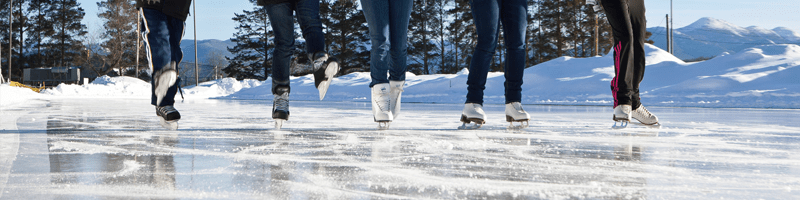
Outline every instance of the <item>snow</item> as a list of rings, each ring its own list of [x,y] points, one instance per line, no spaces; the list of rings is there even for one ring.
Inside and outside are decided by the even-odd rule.
[[[49,96],[39,94],[27,88],[13,87],[7,84],[0,84],[0,110],[4,110],[4,109],[13,107],[19,104],[21,104],[34,99],[45,99],[49,97]]]

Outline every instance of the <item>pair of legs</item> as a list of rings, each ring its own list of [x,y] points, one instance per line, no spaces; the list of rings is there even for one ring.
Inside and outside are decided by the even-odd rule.
[[[289,114],[290,73],[290,64],[294,51],[294,41],[295,43],[293,13],[300,25],[304,39],[306,40],[306,52],[309,56],[311,63],[314,67],[314,73],[315,85],[320,92],[320,100],[323,100],[332,79],[339,72],[338,62],[335,58],[331,58],[325,51],[325,40],[320,19],[319,10],[319,0],[300,0],[282,3],[265,5],[266,10],[273,30],[275,33],[275,48],[273,52],[272,81],[272,92],[274,96],[272,116],[276,121],[276,128],[281,128],[284,121],[288,120]]]
[[[601,3],[606,12],[607,17],[613,31],[614,43],[615,76],[611,82],[612,95],[614,99],[614,115],[613,119],[616,121],[628,121],[632,118],[637,120],[644,124],[653,125],[658,123],[658,118],[647,110],[641,103],[639,93],[639,87],[645,72],[645,54],[644,47],[646,31],[646,22],[644,0],[603,0]]]
[[[290,66],[292,57],[294,52],[294,41],[295,43],[293,13],[295,14],[301,28],[303,36],[306,41],[306,53],[311,54],[325,51],[325,40],[320,19],[319,10],[319,0],[300,0],[298,1],[267,5],[265,6],[271,26],[275,34],[275,48],[273,52],[272,81],[272,90],[275,95],[277,87],[289,87]]]
[[[644,48],[646,29],[645,9],[643,0],[603,0],[602,4],[606,12],[609,23],[612,26],[614,41],[615,77],[611,80],[611,87],[614,100],[614,107],[621,105],[631,105],[634,110],[638,108],[641,104],[639,94],[639,86],[643,78],[645,70],[645,53]]]
[[[148,64],[152,70],[151,87],[151,104],[156,106],[156,115],[159,116],[163,127],[170,129],[177,129],[177,122],[181,117],[179,112],[173,107],[174,103],[174,98],[178,90],[180,80],[178,77],[178,64],[181,62],[183,54],[180,47],[180,42],[183,36],[185,23],[182,19],[175,18],[167,15],[160,11],[146,8],[140,8],[139,13],[142,17],[142,26],[140,29],[143,36]]]
[[[507,52],[504,70],[505,84],[506,118],[508,122],[528,122],[529,114],[521,108],[521,95],[525,65],[525,39],[527,24],[527,0],[470,0],[471,8],[478,37],[478,42],[475,48],[469,68],[468,83],[465,107],[461,121],[465,123],[475,122],[482,125],[486,116],[482,109],[485,86],[490,65],[497,47],[501,24],[504,35]]]
[[[407,64],[407,38],[409,22],[413,3],[413,0],[361,0],[364,14],[369,27],[369,31],[372,45],[370,55],[370,69],[372,82],[368,85],[371,89],[374,120],[382,124],[381,126],[388,127],[388,123],[398,116],[400,109],[401,96],[403,89]]]
[[[177,70],[177,65],[181,62],[183,55],[180,45],[184,32],[185,21],[166,15],[160,11],[146,8],[142,8],[139,13],[142,15],[141,34],[143,35],[146,52],[150,67],[154,76],[158,72],[169,68]],[[157,104],[156,87],[156,76],[151,79],[152,92],[151,99],[151,104],[157,106],[172,106],[174,103],[174,98],[178,89],[178,83],[169,87],[166,94],[161,102]]]
[[[390,80],[395,81],[404,81],[405,77],[407,61],[407,40],[408,28],[413,0],[361,0],[364,14],[369,27],[369,32],[372,45],[370,55],[370,69],[372,81],[369,86],[372,87],[376,84],[383,83],[389,83]],[[387,71],[389,74],[387,79]]]

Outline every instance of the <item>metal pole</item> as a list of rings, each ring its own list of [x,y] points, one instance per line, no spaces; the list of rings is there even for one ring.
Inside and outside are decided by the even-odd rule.
[[[194,38],[194,50],[195,62],[196,82],[196,86],[200,85],[199,84],[198,56],[197,55],[197,45],[196,26],[196,3],[195,5],[196,0],[194,1],[192,1],[193,7],[193,18]]]
[[[670,32],[669,34],[670,27],[669,23],[667,23],[666,26],[666,48],[667,52],[671,53],[670,37]],[[666,18],[667,22],[670,22],[669,21],[669,16],[667,13]]]
[[[10,0],[9,5],[9,48],[8,67],[8,82],[11,82],[12,74],[11,70],[12,62],[12,57],[13,49],[12,42],[13,44],[13,39],[12,35],[13,31],[12,25],[13,19],[12,15],[13,11],[12,12],[13,6],[13,0]]]
[[[673,34],[674,24],[673,22],[674,20],[673,5],[672,0],[670,0],[670,15],[671,17],[669,21],[670,25],[669,35],[670,39],[670,53],[673,54],[674,54],[674,32]]]
[[[136,63],[135,61],[136,65],[135,77],[138,78],[139,76],[139,67],[140,49],[140,36],[141,38],[140,31],[140,24],[141,16],[137,9],[137,29],[136,33],[137,37],[137,41],[136,58],[135,57]]]

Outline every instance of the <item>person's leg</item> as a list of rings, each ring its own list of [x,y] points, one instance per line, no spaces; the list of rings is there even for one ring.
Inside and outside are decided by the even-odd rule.
[[[368,87],[372,87],[376,84],[385,83],[389,83],[387,75],[388,72],[390,59],[388,54],[391,44],[389,40],[389,7],[388,1],[380,0],[361,0],[362,4],[362,8],[367,22],[371,41],[370,64],[370,70],[372,81]]]
[[[311,54],[316,53],[321,51],[325,51],[325,39],[322,30],[322,24],[320,20],[319,9],[319,0],[299,0],[296,4],[296,14],[303,36],[306,41],[306,53]]]
[[[140,14],[142,15],[141,32],[143,36],[144,45],[146,52],[146,56],[148,59],[148,64],[152,71],[153,76],[157,72],[166,67],[170,67],[171,63],[172,51],[169,41],[170,36],[169,32],[167,16],[158,10],[148,9],[140,9]],[[151,78],[151,104],[157,106],[157,99],[155,89],[155,78]],[[168,102],[162,102],[162,105],[172,105],[171,98],[164,99],[170,101],[170,104],[164,104]]]
[[[614,42],[615,76],[611,82],[612,94],[614,98],[614,107],[621,105],[631,105],[631,95],[634,83],[633,80],[633,52],[633,31],[631,25],[631,21],[627,3],[626,5],[626,0],[603,0],[602,3],[613,32]]]
[[[505,93],[506,103],[521,102],[521,95],[525,65],[525,48],[526,50],[525,40],[527,24],[527,4],[526,0],[503,0],[500,11],[504,34],[505,44],[507,49],[505,65],[505,71],[504,75],[506,80],[505,85]]]
[[[390,43],[391,67],[389,70],[389,80],[396,81],[404,81],[405,77],[407,62],[407,40],[409,21],[413,3],[413,0],[391,0],[389,3],[389,37]]]
[[[179,65],[181,62],[183,57],[183,53],[180,45],[182,38],[184,34],[185,22],[179,19],[171,17],[168,17],[169,40],[170,50],[170,64],[175,66],[175,70],[178,70]],[[168,89],[165,97],[162,101],[162,105],[174,105],[174,98],[178,91],[177,92],[180,82],[180,77],[178,80],[175,85],[174,85]]]
[[[629,0],[628,3],[633,34],[633,65],[630,66],[633,68],[632,81],[632,90],[631,101],[632,109],[635,110],[641,105],[639,94],[639,87],[645,72],[645,50],[644,50],[646,30],[646,22],[644,0]]]
[[[473,103],[482,104],[486,81],[490,64],[493,58],[497,45],[499,30],[499,5],[497,0],[471,0],[470,3],[477,34],[478,34],[478,41],[473,53],[472,59],[470,64],[467,85],[468,92],[466,96],[466,103]]]
[[[271,26],[275,34],[274,43],[275,41],[275,48],[273,52],[272,81],[272,88],[274,94],[275,92],[275,88],[281,86],[289,87],[290,80],[289,77],[290,64],[294,49],[294,36],[293,3],[283,3],[279,4],[274,4],[265,6]]]

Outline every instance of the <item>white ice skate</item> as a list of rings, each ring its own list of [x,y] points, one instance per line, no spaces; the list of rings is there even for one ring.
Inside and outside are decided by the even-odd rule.
[[[613,119],[615,122],[612,128],[623,128],[627,127],[627,126],[630,121],[631,105],[617,105],[614,109]],[[619,124],[621,125],[617,125],[617,122],[621,123]]]
[[[274,90],[278,93],[273,94],[274,96],[273,104],[272,117],[275,121],[275,129],[281,129],[284,122],[288,120],[289,114],[289,87],[280,87],[280,86]]]
[[[457,129],[466,130],[477,129],[481,128],[483,124],[485,124],[486,115],[483,109],[481,104],[471,103],[466,103],[462,113],[460,121],[464,124]]]
[[[406,81],[390,81],[390,111],[391,111],[393,115],[393,119],[397,118],[400,112],[401,108],[401,96],[403,91],[404,83]]]
[[[372,109],[375,122],[378,122],[378,128],[382,130],[388,128],[393,119],[393,115],[390,109],[390,84],[387,83],[375,84],[371,89]]]
[[[527,128],[529,124],[530,115],[525,111],[524,111],[520,102],[513,102],[505,105],[505,109],[506,119],[510,124],[508,128],[511,129],[522,129]],[[514,125],[514,122],[519,122],[519,125]]]
[[[334,77],[338,72],[340,68],[339,64],[337,59],[329,56],[326,52],[318,52],[313,54],[309,55],[309,58],[312,59],[312,63],[314,67],[314,73],[315,86],[319,92],[320,100],[323,100],[332,81]]]
[[[656,126],[660,125],[657,117],[649,111],[642,105],[640,105],[637,109],[632,111],[631,114],[631,118],[635,119],[641,123],[642,125],[651,126]]]

